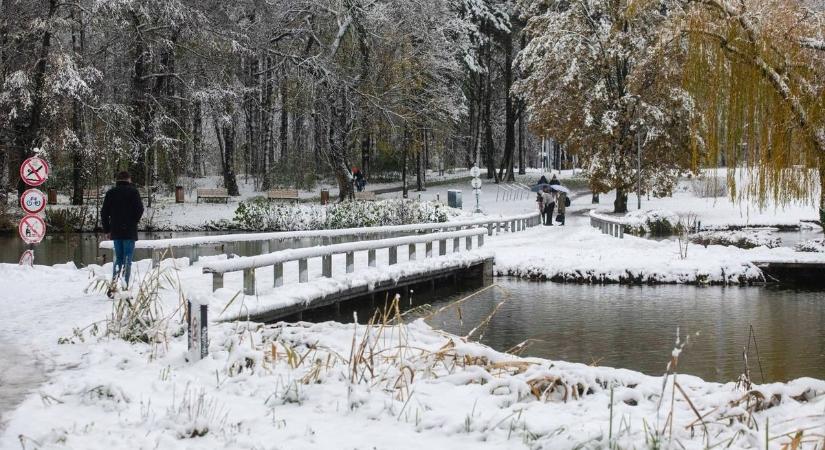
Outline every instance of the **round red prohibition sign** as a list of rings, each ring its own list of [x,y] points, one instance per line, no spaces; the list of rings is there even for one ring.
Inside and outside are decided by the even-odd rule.
[[[38,157],[32,157],[27,159],[21,164],[20,171],[20,175],[22,179],[27,185],[35,187],[43,184],[48,179],[49,171],[49,167],[46,161]]]
[[[20,204],[22,209],[29,214],[37,214],[46,208],[46,197],[44,193],[37,189],[27,189],[20,198]]]
[[[21,220],[18,228],[20,237],[28,244],[36,244],[42,241],[43,237],[45,236],[46,228],[45,222],[39,216],[33,215],[26,215]]]

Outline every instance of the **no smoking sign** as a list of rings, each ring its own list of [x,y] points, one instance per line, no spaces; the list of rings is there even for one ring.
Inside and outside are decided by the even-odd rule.
[[[41,242],[46,232],[46,224],[41,217],[34,215],[26,215],[21,220],[18,228],[20,237],[28,244],[36,244]]]

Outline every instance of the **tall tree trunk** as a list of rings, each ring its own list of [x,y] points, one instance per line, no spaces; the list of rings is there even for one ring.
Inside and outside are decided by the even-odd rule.
[[[200,100],[194,100],[193,104],[192,123],[192,146],[193,150],[192,159],[191,176],[200,177],[204,176],[203,155],[203,141],[202,118],[202,105]]]
[[[498,177],[504,181],[510,182],[515,181],[514,172],[515,132],[515,117],[511,92],[512,82],[512,32],[506,32],[503,41],[505,60],[504,66],[505,114],[505,136],[504,155],[500,172]]]
[[[616,198],[614,202],[614,213],[627,213],[628,209],[627,210],[628,194],[623,186],[616,189]]]
[[[223,155],[224,160],[223,171],[224,186],[227,190],[229,195],[234,196],[239,196],[239,189],[237,184],[236,175],[234,171],[235,143],[235,127],[234,120],[226,120],[221,126],[222,139],[224,148]]]
[[[488,45],[486,52],[487,66],[488,69],[485,75],[484,104],[484,147],[485,163],[487,171],[487,179],[494,179],[497,184],[499,180],[496,173],[494,158],[494,143],[492,133],[491,104],[492,102],[492,88],[491,75],[492,65],[491,50]]]
[[[84,185],[83,149],[86,141],[83,118],[83,110],[81,102],[75,98],[72,103],[72,129],[77,139],[72,146],[72,205],[83,205],[83,193]],[[75,13],[75,8],[70,9],[70,17],[72,20],[72,47],[75,54],[78,59],[82,58],[84,45],[84,39],[83,20],[76,20]],[[76,23],[80,23],[79,35],[75,25]]]
[[[403,135],[402,150],[402,161],[401,165],[402,169],[402,198],[408,198],[407,168],[407,164],[409,148],[409,143],[407,126],[405,123]]]
[[[21,117],[27,122],[17,124],[15,132],[18,138],[16,142],[20,163],[32,154],[32,150],[39,142],[41,131],[43,107],[43,88],[45,80],[46,66],[51,47],[51,32],[52,20],[55,14],[57,6],[57,0],[49,0],[49,6],[45,23],[46,25],[41,40],[40,52],[31,77],[33,84],[32,104],[28,115],[21,113]],[[18,179],[17,188],[20,197],[27,188],[22,179]]]
[[[524,122],[524,108],[523,104],[519,106],[518,119],[518,149],[519,169],[518,173],[522,175],[526,174],[525,159],[524,136],[526,129]]]
[[[288,100],[288,82],[285,71],[284,71],[280,86],[281,109],[280,116],[280,131],[279,135],[280,155],[280,162],[283,170],[284,170],[288,161],[288,123],[289,125],[287,104]]]
[[[151,112],[149,108],[147,96],[149,95],[146,76],[149,71],[149,65],[151,58],[149,50],[140,36],[140,30],[143,26],[136,14],[132,12],[132,24],[136,38],[134,41],[133,56],[134,63],[131,84],[131,97],[133,112],[131,124],[135,159],[129,162],[133,181],[140,185],[146,185],[150,179],[148,172],[150,165],[148,158],[148,148],[150,140]]]

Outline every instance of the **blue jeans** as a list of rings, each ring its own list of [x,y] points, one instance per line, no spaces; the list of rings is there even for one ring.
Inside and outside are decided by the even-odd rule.
[[[127,286],[129,285],[131,266],[135,245],[135,240],[114,240],[114,251],[115,259],[113,263],[113,280],[117,278],[118,274],[123,270],[123,277]]]

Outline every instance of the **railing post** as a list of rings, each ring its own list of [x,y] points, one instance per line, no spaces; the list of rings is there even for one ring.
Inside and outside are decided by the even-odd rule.
[[[515,220],[511,220],[509,226],[510,229],[508,230],[512,233],[514,233],[516,230],[516,222]]]
[[[397,253],[398,248],[397,247],[393,245],[393,246],[389,247],[389,265],[393,265],[397,264]]]
[[[484,235],[482,234],[477,235],[478,241],[477,245],[480,249],[484,244]]]
[[[488,233],[486,233],[490,236],[494,235],[493,234],[493,227],[492,223],[487,223],[487,228],[486,226]]]
[[[408,261],[412,261],[416,260],[417,256],[417,245],[414,243],[408,245]]]
[[[215,291],[224,287],[224,274],[222,273],[212,273],[212,287],[213,291]]]
[[[434,242],[430,241],[425,243],[425,254],[427,258],[429,258],[433,256],[433,243]]]
[[[304,259],[299,259],[298,263],[299,269],[299,283],[304,283],[308,281],[308,267],[307,258],[302,258]]]
[[[198,262],[199,258],[199,248],[196,244],[195,246],[192,246],[191,252],[192,256],[190,260],[190,263]]]
[[[623,239],[624,235],[624,232],[623,225],[619,225],[619,238],[622,239]]]
[[[322,257],[322,277],[332,278],[332,255],[326,255]]]
[[[347,252],[346,255],[346,273],[353,273],[354,271],[354,252]]]
[[[270,241],[268,240],[266,240],[261,242],[261,254],[265,254],[270,253]]]
[[[244,294],[249,295],[255,295],[255,268],[249,268],[243,270],[243,274]]]
[[[453,239],[453,253],[458,253],[460,250],[460,238],[457,237]]]
[[[273,283],[275,287],[278,287],[283,285],[283,265],[282,263],[278,263],[274,265],[273,273],[274,271],[274,283]]]
[[[371,249],[369,250],[368,251],[368,266],[371,267],[376,267],[376,250],[372,249]]]
[[[497,222],[495,222],[495,234],[498,235],[499,233],[499,228],[500,224],[497,220]]]
[[[467,236],[465,239],[465,249],[469,251],[470,250],[472,250],[472,236]]]
[[[443,240],[439,240],[439,255],[442,256],[446,255],[447,251],[447,246],[446,239],[441,239]]]
[[[159,264],[161,257],[161,253],[159,249],[154,249],[154,247],[151,251],[152,267],[155,268],[159,266]]]

